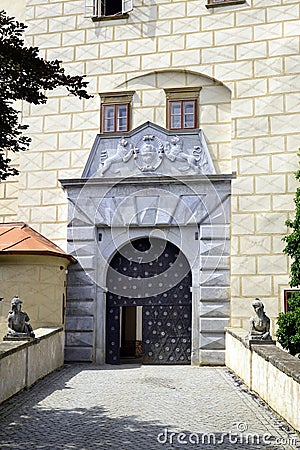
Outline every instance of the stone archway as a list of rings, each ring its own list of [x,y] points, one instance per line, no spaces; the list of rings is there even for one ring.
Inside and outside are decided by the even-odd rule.
[[[121,316],[126,307],[141,307],[142,313],[142,327],[141,331],[142,355],[139,354],[139,346],[140,342],[136,334],[136,356],[140,356],[144,364],[191,364],[192,298],[190,289],[192,284],[190,267],[183,253],[172,243],[156,238],[140,238],[126,244],[112,258],[107,275],[107,285],[108,289],[106,311],[106,362],[112,364],[120,363],[120,350],[124,344],[121,331],[122,323]]]
[[[66,335],[66,360],[88,360],[103,364],[106,359],[106,320],[109,291],[107,273],[112,255],[133,240],[154,235],[174,244],[185,254],[192,272],[192,339],[191,364],[224,364],[224,327],[228,326],[230,309],[229,298],[229,261],[230,187],[232,175],[216,174],[202,131],[194,130],[179,135],[148,122],[125,135],[127,144],[117,136],[97,136],[82,178],[78,180],[61,180],[63,186],[67,189],[70,203],[69,216],[69,228],[70,252],[78,259],[79,265],[71,269],[68,280]],[[113,163],[105,170],[102,156],[109,160],[123,144],[130,149],[131,158],[125,162]],[[191,162],[187,165],[177,158],[173,161],[169,158],[171,149],[176,151],[178,146]],[[141,281],[136,291],[147,299],[158,292],[147,292]],[[117,272],[121,287],[129,288],[128,280],[123,284],[122,273]],[[150,142],[151,152],[145,153],[145,142]],[[200,159],[193,157],[195,150],[202,155]],[[140,299],[135,293],[131,293],[132,299]],[[116,326],[120,323],[116,313]],[[122,307],[117,303],[111,307]],[[122,299],[124,291],[118,294]]]

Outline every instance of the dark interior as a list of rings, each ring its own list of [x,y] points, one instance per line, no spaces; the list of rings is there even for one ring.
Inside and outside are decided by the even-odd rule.
[[[120,0],[108,0],[107,2],[106,0],[105,11],[105,15],[112,15],[117,14],[122,12],[122,1]]]

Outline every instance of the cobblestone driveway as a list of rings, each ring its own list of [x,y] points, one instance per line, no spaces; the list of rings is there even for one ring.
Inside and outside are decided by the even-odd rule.
[[[100,366],[84,364],[65,365],[61,370],[50,375],[29,390],[17,395],[0,406],[1,424],[0,437],[1,449],[83,449],[87,450],[102,449],[147,450],[162,449],[236,449],[240,450],[265,449],[297,449],[296,435],[259,400],[247,391],[244,386],[225,368],[219,368],[180,366],[136,366],[132,365],[112,366]]]

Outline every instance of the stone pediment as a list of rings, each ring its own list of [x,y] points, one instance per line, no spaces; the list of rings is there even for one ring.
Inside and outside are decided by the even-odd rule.
[[[83,173],[82,178],[95,178],[102,177],[107,178],[136,176],[159,175],[178,176],[204,174],[216,174],[202,130],[190,130],[170,131],[150,122],[146,123],[131,131],[123,134],[103,134],[97,135],[89,158]]]

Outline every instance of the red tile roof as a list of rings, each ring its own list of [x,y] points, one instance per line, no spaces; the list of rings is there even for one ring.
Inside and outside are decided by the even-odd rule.
[[[6,223],[0,224],[0,254],[32,254],[41,255],[39,254],[49,255],[67,258],[72,262],[76,262],[76,259],[72,256],[67,254],[59,247],[24,223],[22,222],[18,222],[16,223]]]

